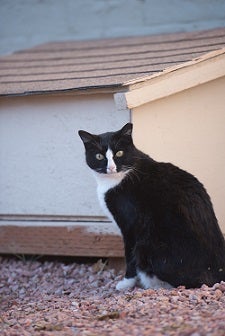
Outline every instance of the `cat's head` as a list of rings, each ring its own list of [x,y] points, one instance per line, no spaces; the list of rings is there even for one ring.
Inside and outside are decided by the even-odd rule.
[[[132,130],[133,126],[130,122],[125,125],[119,131],[113,132],[109,132],[97,135],[88,133],[88,132],[81,130],[78,132],[84,144],[86,153],[86,161],[89,167],[96,172],[102,174],[114,174],[122,172],[127,172],[131,168],[132,164],[132,155],[135,147],[134,147],[132,139]]]

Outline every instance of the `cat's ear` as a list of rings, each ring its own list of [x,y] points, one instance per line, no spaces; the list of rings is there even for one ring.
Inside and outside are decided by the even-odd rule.
[[[83,130],[79,130],[78,133],[84,144],[86,144],[90,142],[96,142],[96,135],[91,134]]]
[[[132,135],[133,125],[132,123],[127,123],[120,131],[121,134],[126,136],[130,136]]]

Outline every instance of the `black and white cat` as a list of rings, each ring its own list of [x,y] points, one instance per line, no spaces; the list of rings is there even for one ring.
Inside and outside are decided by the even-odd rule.
[[[119,131],[96,135],[80,130],[79,134],[84,144],[86,152],[86,162],[93,172],[97,181],[97,189],[99,200],[104,210],[118,225],[122,233],[125,248],[126,270],[124,279],[117,284],[116,288],[120,290],[134,287],[138,279],[144,288],[169,288],[183,285],[187,288],[199,287],[203,284],[211,285],[225,279],[225,241],[217,222],[209,196],[201,183],[192,175],[169,163],[157,162],[137,149],[134,145],[132,139],[132,124],[128,123]]]

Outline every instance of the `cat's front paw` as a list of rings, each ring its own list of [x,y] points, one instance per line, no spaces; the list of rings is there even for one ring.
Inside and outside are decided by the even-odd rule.
[[[126,290],[134,287],[136,283],[137,278],[135,277],[133,278],[125,278],[117,283],[116,288],[116,289],[120,291],[122,290]]]

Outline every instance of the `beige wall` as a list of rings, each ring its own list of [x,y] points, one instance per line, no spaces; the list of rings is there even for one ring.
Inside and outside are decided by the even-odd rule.
[[[147,153],[155,159],[160,161],[171,162],[192,173],[203,182],[211,197],[217,217],[223,232],[225,233],[225,77],[219,79],[162,99],[154,101],[136,108],[132,112],[132,119],[134,123],[134,138],[136,146]]]

